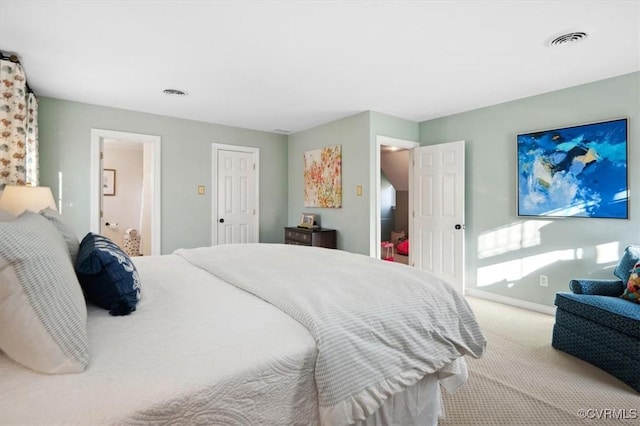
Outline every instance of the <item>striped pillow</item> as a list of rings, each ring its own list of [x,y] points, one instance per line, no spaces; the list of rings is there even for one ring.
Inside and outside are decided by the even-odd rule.
[[[40,211],[39,213],[55,226],[64,238],[66,244],[71,258],[72,264],[75,264],[78,254],[80,242],[75,232],[62,216],[57,211],[50,208],[47,208]]]
[[[84,372],[90,358],[88,345],[86,304],[69,256],[67,247],[61,234],[48,220],[38,214],[27,211],[14,220],[0,223],[0,301],[0,349],[14,360],[36,371],[53,374]]]
[[[4,210],[0,210],[0,222],[3,221],[8,221],[13,220],[17,217],[16,216],[9,212]]]

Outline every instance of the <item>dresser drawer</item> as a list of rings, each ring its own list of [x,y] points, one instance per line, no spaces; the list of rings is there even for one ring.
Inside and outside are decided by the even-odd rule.
[[[286,227],[285,230],[284,240],[285,244],[312,246],[336,249],[336,231],[331,229],[319,228],[310,229],[295,227]]]
[[[312,239],[312,235],[311,233],[287,229],[285,233],[285,240],[291,240],[291,242],[298,242],[306,245],[309,244],[310,246]]]

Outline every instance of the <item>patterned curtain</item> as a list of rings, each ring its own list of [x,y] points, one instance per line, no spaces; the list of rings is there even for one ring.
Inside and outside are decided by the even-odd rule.
[[[3,55],[0,60],[0,190],[3,190],[5,185],[24,185],[29,184],[35,186],[39,185],[38,150],[38,124],[37,113],[38,105],[37,98],[28,87],[24,70],[15,57],[7,58]]]

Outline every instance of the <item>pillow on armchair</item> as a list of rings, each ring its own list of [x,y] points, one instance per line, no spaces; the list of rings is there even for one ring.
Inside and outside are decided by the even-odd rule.
[[[616,267],[614,271],[614,275],[618,277],[624,284],[628,283],[631,272],[634,267],[640,260],[640,246],[627,246],[621,259]]]
[[[624,292],[620,297],[631,301],[640,304],[640,262],[637,262],[634,267],[631,271],[628,282],[627,281],[627,286]]]

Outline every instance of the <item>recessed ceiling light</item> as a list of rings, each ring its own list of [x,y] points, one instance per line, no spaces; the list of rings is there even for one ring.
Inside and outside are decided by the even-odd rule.
[[[570,31],[557,34],[551,37],[546,40],[545,44],[550,47],[554,47],[563,46],[581,41],[587,38],[588,34],[583,31]]]
[[[170,96],[186,96],[186,92],[183,91],[178,89],[167,89],[163,90],[163,93]]]
[[[381,145],[381,151],[384,152],[391,152],[402,151],[406,150],[406,149],[394,146],[386,145]]]

